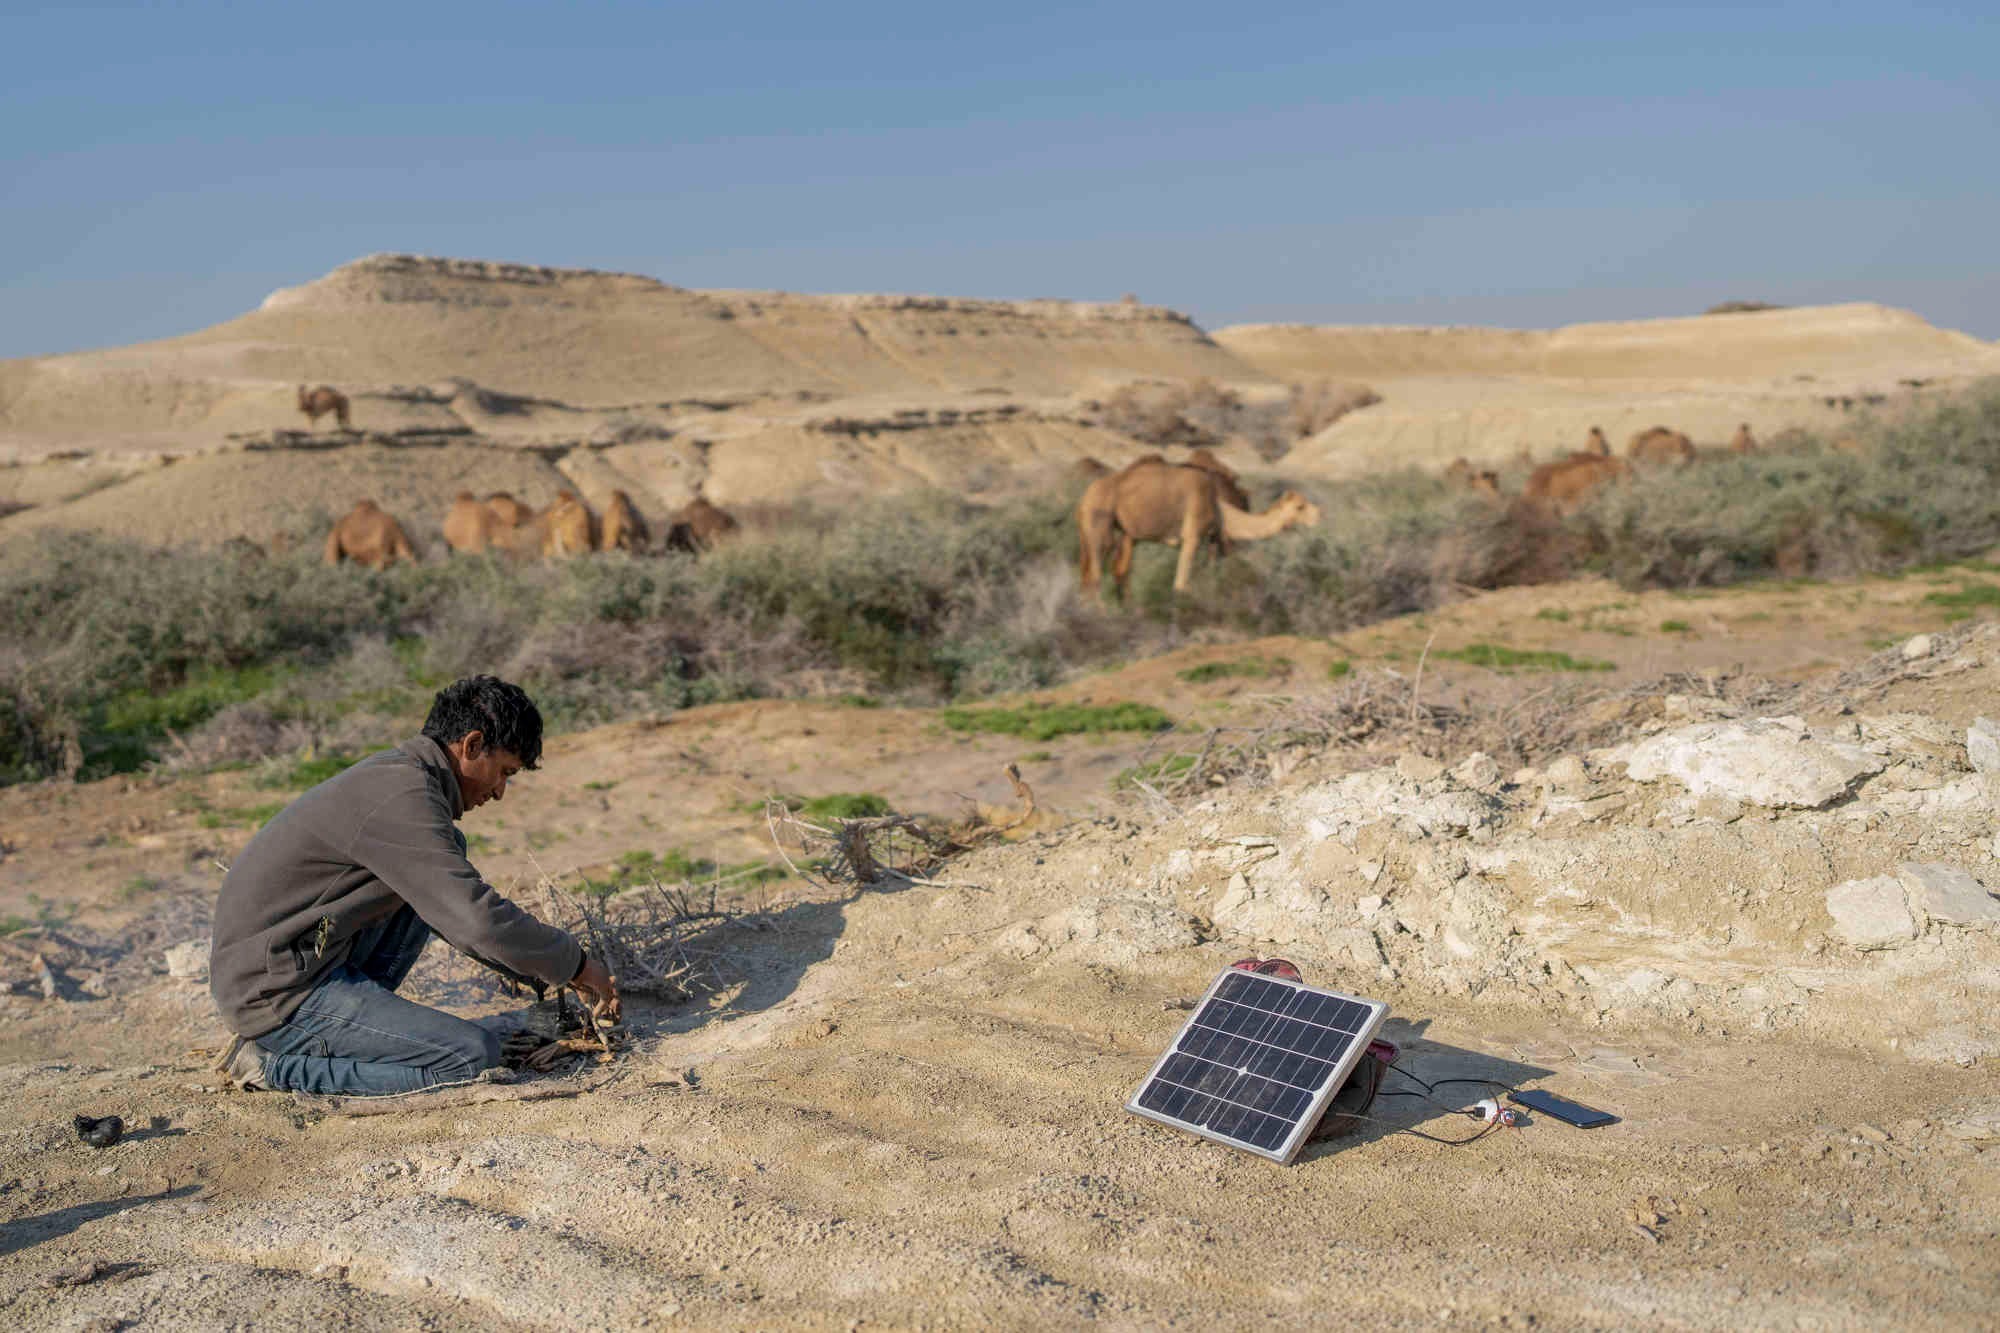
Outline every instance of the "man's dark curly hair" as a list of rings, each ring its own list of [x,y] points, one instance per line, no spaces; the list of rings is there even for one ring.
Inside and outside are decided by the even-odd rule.
[[[543,723],[539,711],[522,688],[486,674],[457,680],[437,694],[421,732],[444,747],[478,729],[488,744],[517,755],[526,769],[537,769],[542,746]]]

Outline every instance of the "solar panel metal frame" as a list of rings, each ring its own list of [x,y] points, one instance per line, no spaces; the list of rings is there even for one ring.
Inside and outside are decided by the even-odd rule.
[[[1389,1007],[1385,1004],[1277,976],[1226,967],[1215,979],[1124,1106],[1128,1112],[1288,1166],[1292,1162],[1321,1118],[1328,1103],[1343,1086],[1380,1027]],[[1358,1005],[1368,1011],[1359,1031],[1352,1035],[1345,1050],[1281,1144],[1272,1150],[1142,1106],[1138,1103],[1172,1057],[1181,1052],[1182,1041],[1201,1018],[1223,984],[1232,977],[1245,977]]]

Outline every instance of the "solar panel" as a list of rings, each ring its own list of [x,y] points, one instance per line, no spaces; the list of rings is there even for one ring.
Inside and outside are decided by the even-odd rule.
[[[1177,1037],[1126,1104],[1128,1111],[1285,1164],[1291,1161],[1364,1051],[1388,1010],[1384,1004],[1327,991],[1280,977],[1227,968],[1212,984]]]

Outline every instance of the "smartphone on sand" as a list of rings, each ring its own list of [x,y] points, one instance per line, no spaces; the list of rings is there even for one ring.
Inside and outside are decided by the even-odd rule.
[[[1578,1128],[1591,1128],[1616,1123],[1617,1116],[1554,1095],[1543,1090],[1536,1089],[1508,1093],[1509,1100],[1529,1110],[1546,1115]]]

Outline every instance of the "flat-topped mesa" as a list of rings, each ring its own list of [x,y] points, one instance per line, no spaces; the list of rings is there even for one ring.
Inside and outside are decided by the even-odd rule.
[[[837,312],[895,312],[1114,323],[1145,323],[1183,326],[1205,340],[1206,336],[1188,315],[1167,307],[1120,301],[1098,301],[1039,298],[1013,300],[888,293],[811,294],[779,291],[705,290],[697,294],[742,314],[758,315],[782,307],[814,307]]]
[[[1866,302],[1739,313],[1577,324],[1545,331],[1470,327],[1240,325],[1216,331],[1217,343],[1270,373],[1295,377],[1317,374],[1382,380],[1400,376],[1499,374],[1590,379],[1699,378],[1721,380],[1767,379],[1802,374],[1866,373],[1885,367],[1985,374],[2000,368],[2000,347],[1957,331],[1940,328],[1909,311]]]
[[[547,295],[551,289],[569,288],[578,292],[678,292],[682,290],[643,275],[613,271],[379,252],[342,265],[317,280],[271,292],[258,308],[267,311],[348,303],[356,298],[389,301],[450,300],[449,288],[470,286],[535,289],[538,295]]]
[[[1206,339],[1187,314],[1131,301],[1093,301],[1046,298],[1008,300],[897,293],[802,293],[774,290],[730,289],[700,290],[675,286],[648,276],[624,272],[382,252],[341,265],[317,280],[272,292],[258,307],[265,311],[345,306],[359,302],[438,302],[444,304],[509,304],[516,296],[527,303],[547,303],[552,298],[658,294],[686,299],[720,319],[755,318],[774,313],[816,311],[830,314],[891,313],[1106,323],[1179,325]]]

